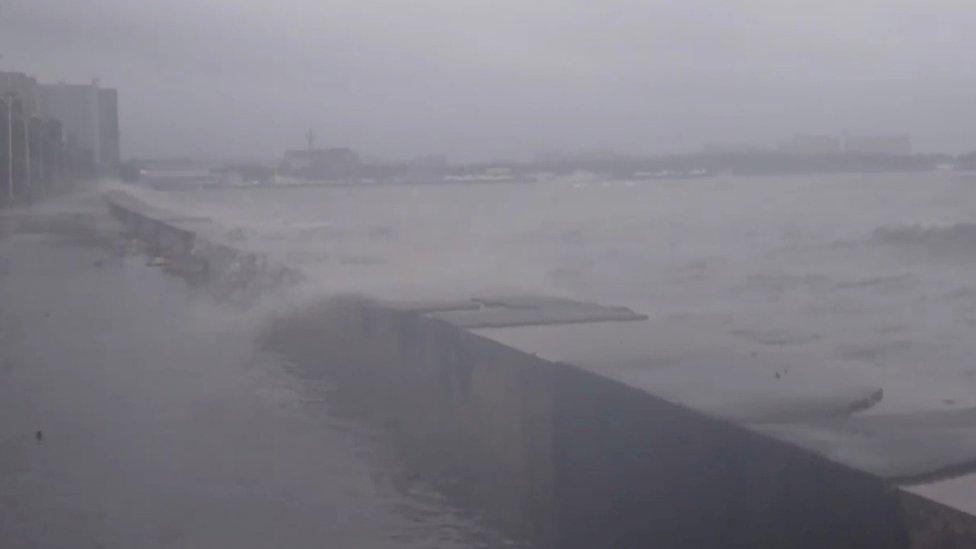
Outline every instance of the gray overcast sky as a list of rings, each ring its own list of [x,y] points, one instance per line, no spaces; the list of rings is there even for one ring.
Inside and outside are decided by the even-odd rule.
[[[316,128],[322,145],[349,145],[371,155],[399,158],[439,151],[459,160],[514,156],[541,149],[613,148],[635,153],[691,150],[708,141],[747,141],[772,144],[796,132],[913,133],[917,150],[957,152],[976,149],[976,4],[971,0],[428,0],[375,2],[358,0],[5,0],[0,11],[0,69],[26,71],[44,80],[89,81],[94,75],[120,90],[126,155],[277,156],[285,147],[301,145],[306,128]]]

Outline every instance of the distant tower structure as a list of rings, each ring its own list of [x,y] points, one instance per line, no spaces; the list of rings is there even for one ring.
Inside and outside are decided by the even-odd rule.
[[[316,133],[311,129],[309,129],[305,136],[308,146],[308,150],[314,150],[314,148],[317,137]]]

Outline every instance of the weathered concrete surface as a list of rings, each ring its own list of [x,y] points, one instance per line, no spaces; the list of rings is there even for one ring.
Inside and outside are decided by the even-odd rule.
[[[877,478],[828,461],[813,454],[683,408],[624,385],[570,366],[548,362],[434,319],[354,301],[338,301],[274,323],[268,334],[268,344],[313,371],[334,378],[353,412],[373,415],[399,433],[407,459],[425,475],[443,480],[443,489],[485,510],[502,527],[534,539],[541,547],[909,547],[909,534],[897,492]]]
[[[916,495],[928,501],[934,502],[955,510],[969,516],[976,516],[976,474],[971,473],[963,475],[955,476],[948,478],[904,486],[902,490]]]
[[[648,341],[660,341],[664,336],[650,332],[648,323],[608,325],[551,326],[483,331],[484,336],[550,360],[569,363],[692,408],[743,425],[810,450],[838,462],[892,480],[916,480],[963,473],[976,467],[976,428],[972,427],[976,411],[969,409],[908,413],[880,413],[874,408],[884,402],[884,394],[878,386],[845,384],[828,369],[790,369],[778,363],[745,362],[714,356],[669,357],[655,354]],[[737,374],[720,376],[724,368]]]
[[[859,415],[832,418],[795,424],[759,425],[758,429],[821,454],[830,456],[896,482],[917,482],[951,477],[971,472],[976,468],[976,409],[892,415]]]
[[[430,300],[426,301],[386,301],[382,302],[383,305],[393,310],[408,312],[429,313],[453,311],[477,310],[481,306],[473,301],[467,300]]]
[[[976,522],[972,515],[908,492],[902,492],[902,501],[911,538],[911,547],[930,549],[964,549],[973,547],[976,539]]]
[[[638,314],[626,307],[609,307],[593,303],[588,303],[567,299],[542,296],[501,296],[490,298],[476,298],[472,300],[482,306],[478,308],[440,312],[433,315],[452,324],[467,328],[495,328],[540,325],[572,324],[615,321],[635,321],[646,320],[647,316]]]

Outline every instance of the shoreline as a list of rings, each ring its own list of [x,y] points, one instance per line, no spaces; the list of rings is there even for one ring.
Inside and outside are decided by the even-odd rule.
[[[908,497],[901,489],[895,489],[897,494],[899,494],[898,499],[902,503],[888,503],[895,506],[891,509],[903,509],[900,511],[892,511],[899,515],[910,517],[911,528],[909,529],[908,523],[902,523],[901,520],[890,516],[887,520],[894,520],[893,524],[902,524],[905,529],[906,535],[921,536],[923,531],[925,536],[930,536],[934,535],[941,536],[952,536],[951,531],[960,529],[959,522],[965,523],[972,518],[965,514],[955,515],[959,511],[951,511],[947,508],[929,500],[915,496]],[[401,311],[395,312],[380,307],[378,313],[381,318],[385,318],[389,315],[395,315],[390,318],[401,318],[402,315],[407,315],[408,319],[403,321],[411,325],[417,324],[411,331],[420,330],[421,334],[427,329],[422,327],[428,325],[429,321],[424,319],[425,315]],[[868,474],[851,471],[850,475],[861,476],[868,482],[880,482],[879,486],[888,486],[885,482],[877,480],[869,480],[873,478]],[[381,348],[390,344],[384,342],[381,335],[379,340],[368,344],[363,344],[367,347],[371,347],[378,344]],[[402,363],[404,359],[391,357],[389,361],[391,364]],[[511,353],[520,353],[511,348],[503,347],[504,351],[498,351],[506,354]],[[383,366],[374,362],[369,364],[370,368],[382,370]],[[623,390],[625,386],[615,385],[618,382],[613,382],[603,377],[602,384],[607,382],[619,387]],[[732,429],[732,432],[736,432],[740,428],[729,425],[726,427],[722,427],[718,430],[727,429]],[[920,514],[928,517],[924,522],[924,524],[920,524],[917,519]],[[581,517],[574,517],[573,521],[568,522],[565,524],[572,524],[583,519]],[[651,395],[641,391],[645,398],[656,399]],[[453,442],[448,439],[447,443],[449,447],[457,444],[457,440]],[[966,526],[962,531],[972,532],[972,526]],[[558,365],[551,365],[546,368],[562,368]],[[797,449],[790,452],[805,452],[807,451]],[[928,545],[915,544],[916,547],[925,547]],[[716,426],[725,424],[721,421],[717,421]],[[155,220],[154,222],[166,224],[161,220]],[[327,353],[326,348],[322,348],[321,353]],[[771,465],[775,469],[781,465]],[[179,227],[173,227],[173,230],[180,230]],[[657,471],[656,474],[659,475],[664,471]],[[357,337],[353,334],[346,334],[352,337]],[[950,523],[955,525],[951,527],[946,525]],[[436,368],[443,367],[435,365],[431,366]],[[491,345],[500,345],[492,342]],[[627,388],[628,392],[634,389]],[[769,512],[769,509],[765,509],[764,512]],[[813,457],[816,455],[811,453],[810,456]],[[612,493],[607,496],[612,498]],[[697,413],[688,411],[694,415]],[[687,412],[679,412],[680,415]],[[415,387],[416,391],[421,389]],[[406,436],[410,438],[409,432]],[[760,435],[749,435],[752,436],[762,436]],[[564,482],[571,482],[568,479]],[[353,349],[352,352],[358,352]],[[484,436],[490,436],[488,433]],[[371,305],[367,307],[375,307]],[[972,534],[964,534],[968,536]],[[768,443],[763,443],[762,446]]]

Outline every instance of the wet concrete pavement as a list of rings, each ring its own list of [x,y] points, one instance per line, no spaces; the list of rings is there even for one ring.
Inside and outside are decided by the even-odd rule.
[[[216,303],[184,282],[146,265],[145,257],[120,255],[74,238],[38,233],[0,235],[0,547],[313,547],[358,548],[503,546],[507,544],[421,485],[403,484],[383,451],[382,435],[355,422],[337,419],[328,412],[328,385],[292,377],[287,362],[256,349],[252,334],[261,320],[242,310]]]

